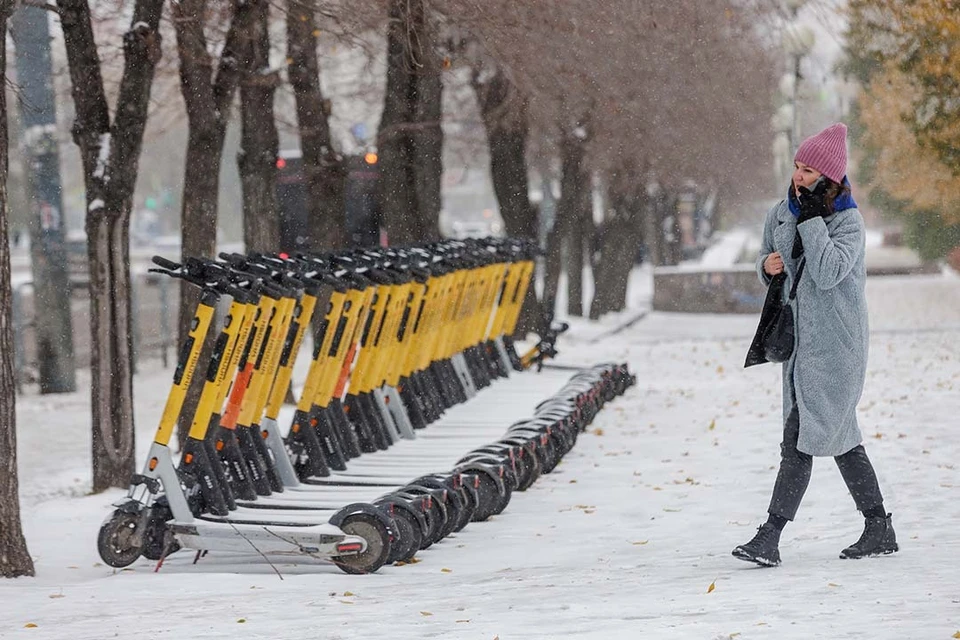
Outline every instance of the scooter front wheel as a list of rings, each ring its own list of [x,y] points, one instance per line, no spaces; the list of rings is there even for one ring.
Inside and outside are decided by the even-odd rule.
[[[99,555],[107,565],[116,568],[127,567],[138,559],[141,555],[143,542],[142,521],[142,515],[118,510],[101,526],[97,541]]]
[[[384,565],[389,556],[390,550],[390,539],[388,530],[380,520],[368,514],[362,513],[353,513],[345,518],[339,528],[346,534],[363,537],[367,545],[366,551],[356,555],[340,556],[333,558],[334,563],[344,572],[350,574],[363,574],[375,572]]]

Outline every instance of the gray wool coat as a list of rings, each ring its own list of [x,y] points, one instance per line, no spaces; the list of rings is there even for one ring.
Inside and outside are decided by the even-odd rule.
[[[800,425],[798,450],[816,456],[839,456],[860,444],[862,437],[855,412],[863,389],[868,351],[868,322],[865,295],[865,235],[863,218],[855,207],[821,218],[815,218],[798,225],[785,200],[781,202],[768,213],[765,223],[762,244],[756,266],[760,280],[769,285],[770,277],[763,272],[763,262],[774,250],[781,254],[788,277],[784,289],[785,302],[802,258],[794,260],[791,256],[795,235],[800,233],[806,262],[792,306],[796,331],[794,352],[789,361],[782,365],[783,417],[785,421],[795,401],[799,411]]]

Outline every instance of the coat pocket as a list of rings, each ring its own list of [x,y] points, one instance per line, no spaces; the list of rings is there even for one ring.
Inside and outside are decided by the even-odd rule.
[[[837,334],[839,335],[840,339],[848,349],[855,351],[858,349],[858,341],[854,338],[842,316],[841,316],[835,307],[831,307]]]

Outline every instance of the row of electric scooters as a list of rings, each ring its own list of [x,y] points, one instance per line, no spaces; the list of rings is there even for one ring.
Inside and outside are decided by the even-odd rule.
[[[605,366],[575,375],[563,392],[540,407],[530,421],[514,425],[502,441],[452,460],[451,451],[478,436],[477,430],[444,424],[440,417],[454,405],[464,403],[495,380],[551,356],[558,327],[545,327],[540,344],[518,357],[508,336],[513,333],[533,271],[534,247],[522,241],[492,239],[314,255],[221,255],[219,260],[187,258],[179,264],[156,257],[157,273],[184,281],[199,288],[199,300],[189,334],[182,345],[171,390],[143,471],[133,476],[128,494],[101,526],[97,547],[106,564],[123,568],[143,556],[161,563],[179,549],[195,550],[194,562],[209,551],[287,555],[330,560],[347,573],[371,573],[387,562],[411,559],[415,553],[473,521],[485,519],[504,508],[512,490],[526,487],[539,474],[553,467],[604,400],[620,392],[632,379],[623,367]],[[211,351],[194,415],[184,416],[184,402],[206,343]],[[294,384],[293,373],[308,331],[313,337],[303,384]],[[441,459],[455,462],[449,472],[424,473],[409,483],[410,471]],[[279,425],[291,385],[301,393],[284,434]],[[189,431],[177,462],[169,446],[176,427]],[[433,422],[446,441],[427,442],[420,431]]]

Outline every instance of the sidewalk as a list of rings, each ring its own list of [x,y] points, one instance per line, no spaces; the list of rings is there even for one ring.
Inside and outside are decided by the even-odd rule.
[[[513,499],[507,511],[419,554],[419,564],[386,568],[372,576],[346,576],[335,569],[293,561],[277,563],[284,580],[255,556],[239,559],[212,555],[195,565],[173,557],[158,575],[145,560],[120,573],[99,565],[93,536],[117,493],[82,497],[89,484],[89,415],[85,395],[24,399],[19,405],[20,461],[26,535],[40,575],[34,579],[0,583],[0,636],[14,638],[328,638],[630,638],[670,639],[949,638],[960,629],[960,575],[954,570],[960,553],[957,416],[960,412],[960,277],[936,276],[870,278],[871,348],[867,385],[859,411],[866,445],[877,471],[904,550],[895,556],[857,561],[838,561],[838,551],[858,537],[862,523],[831,461],[820,459],[798,519],[784,533],[781,568],[760,570],[731,558],[730,549],[750,538],[764,514],[779,455],[780,405],[779,370],[771,365],[742,370],[742,362],[757,317],[651,313],[619,333],[609,334],[638,311],[649,285],[641,279],[633,287],[640,305],[598,324],[577,321],[559,341],[560,364],[588,364],[606,360],[628,360],[640,383],[605,409],[556,471]],[[139,462],[159,414],[170,370],[147,370],[136,380]]]

